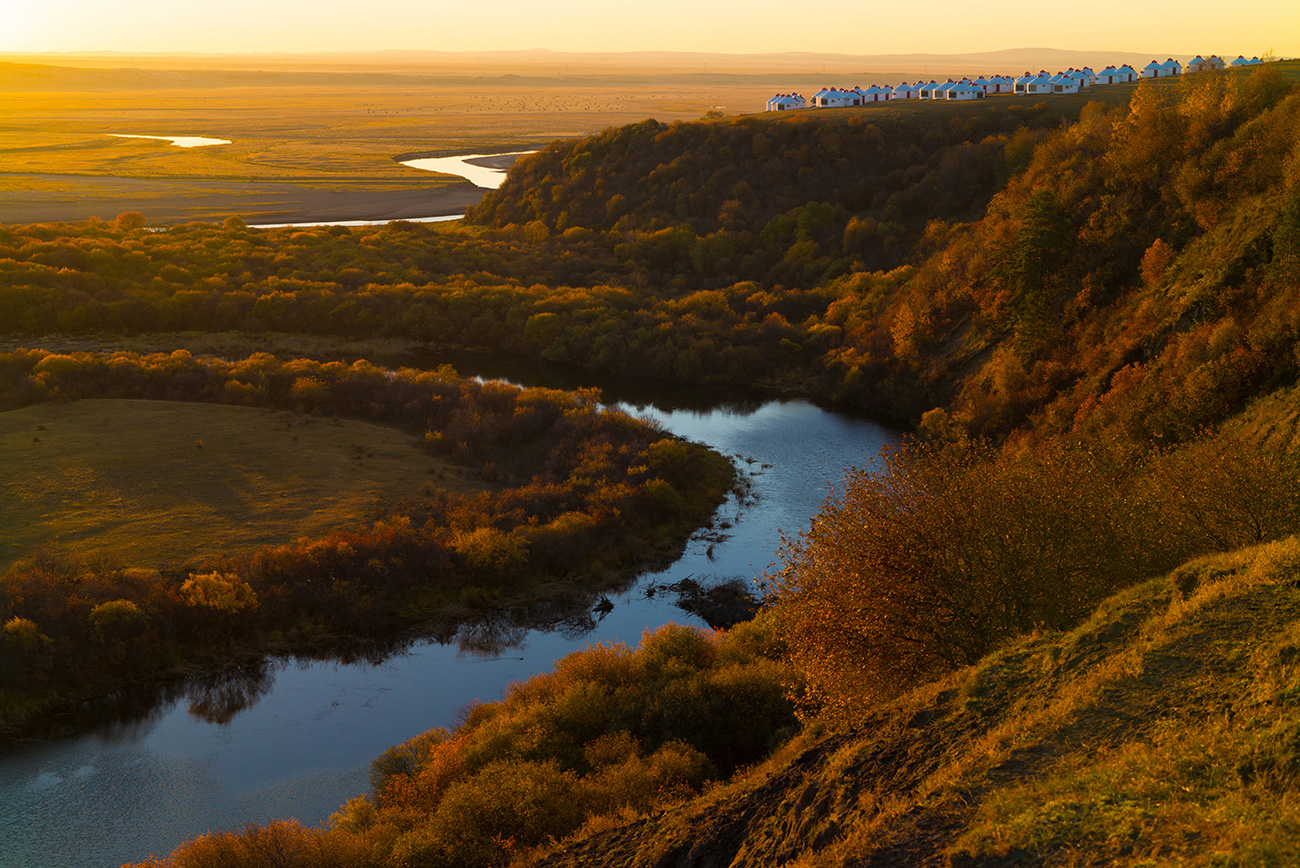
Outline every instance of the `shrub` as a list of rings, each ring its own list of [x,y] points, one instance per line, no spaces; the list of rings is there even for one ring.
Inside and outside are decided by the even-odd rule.
[[[1040,628],[1069,629],[1119,587],[1171,569],[1188,558],[1279,538],[1300,529],[1300,467],[1290,454],[1229,435],[1215,435],[1148,455],[1111,443],[1047,443],[1022,452],[969,444],[916,443],[884,451],[879,472],[851,471],[840,493],[829,499],[806,533],[785,543],[785,568],[777,580],[775,618],[807,683],[803,689],[804,711],[849,723],[874,703],[957,666],[971,664],[1012,636]]]
[[[222,612],[233,613],[258,606],[257,596],[251,587],[234,574],[223,574],[215,571],[210,573],[200,574],[191,574],[181,587],[181,595],[188,606],[206,608]]]
[[[110,642],[123,640],[133,635],[142,627],[146,617],[137,605],[129,600],[117,599],[94,606],[89,615],[89,621],[97,636],[103,641]]]
[[[514,849],[537,844],[567,834],[580,824],[582,817],[575,774],[561,770],[555,762],[506,761],[490,765],[450,786],[430,820],[398,839],[390,857],[393,865],[427,868],[472,868],[502,863]]]
[[[971,663],[1009,636],[1041,626],[1057,629],[1070,625],[1121,584],[1150,570],[1152,557],[1141,530],[1147,509],[1130,488],[1135,461],[1121,449],[1051,444],[1019,456],[998,456],[987,445],[915,443],[884,451],[879,472],[856,470],[847,475],[842,492],[828,500],[806,533],[785,543],[785,567],[777,581],[777,616],[794,659],[807,678],[807,705],[850,720],[863,707],[955,666]]]
[[[1231,434],[1203,437],[1179,449],[1164,452],[1152,461],[1148,474],[1152,495],[1164,513],[1169,538],[1180,540],[1188,556],[1214,551],[1227,551],[1275,539],[1300,530],[1300,468],[1296,457],[1278,446],[1260,445]]]

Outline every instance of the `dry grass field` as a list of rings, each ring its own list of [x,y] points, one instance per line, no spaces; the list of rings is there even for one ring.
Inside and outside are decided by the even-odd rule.
[[[229,553],[243,553],[352,525],[366,518],[379,504],[415,494],[426,481],[457,492],[483,489],[463,468],[452,467],[414,447],[408,434],[380,426],[258,408],[137,400],[83,400],[65,404],[46,404],[0,413],[0,454],[4,455],[5,473],[0,480],[0,571],[38,547],[53,545],[69,555],[119,565],[151,568],[163,563],[189,563]]]
[[[562,85],[551,79],[497,79],[490,83],[457,82],[401,76],[250,76],[236,87],[225,74],[186,73],[170,84],[150,75],[121,88],[91,89],[78,77],[79,90],[52,90],[22,77],[6,76],[0,68],[0,223],[110,218],[125,210],[140,210],[153,226],[237,214],[255,222],[356,218],[384,219],[460,213],[483,193],[461,179],[401,166],[399,158],[528,149],[651,117],[666,121],[699,118],[710,110],[734,114],[760,110],[774,88],[770,82],[706,84],[676,82],[671,78],[583,79]],[[229,139],[232,144],[184,149],[159,140],[118,138],[111,134],[195,135]]]
[[[958,75],[969,69],[855,73],[845,60],[788,59],[789,70],[715,61],[712,67],[695,57],[646,59],[538,55],[508,58],[435,58],[425,65],[410,58],[268,58],[98,57],[68,58],[58,65],[36,58],[0,59],[0,224],[108,218],[137,209],[155,226],[238,215],[253,222],[404,218],[458,214],[482,198],[482,190],[458,178],[401,166],[402,158],[529,149],[649,118],[666,122],[697,119],[712,111],[728,116],[760,112],[771,94],[797,89],[809,96],[822,85],[849,86]],[[949,115],[1008,103],[999,98],[983,103],[870,106],[836,112],[925,112],[944,123]],[[228,139],[229,145],[183,149],[159,140],[117,138],[112,135],[197,135]],[[1127,100],[1129,85],[1049,100]]]

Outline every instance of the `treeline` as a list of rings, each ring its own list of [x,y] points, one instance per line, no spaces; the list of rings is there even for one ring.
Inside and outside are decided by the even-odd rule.
[[[553,671],[513,686],[502,701],[472,707],[456,730],[433,729],[387,751],[372,763],[372,793],[349,801],[323,829],[305,829],[295,822],[275,823],[233,834],[212,832],[181,846],[168,858],[142,864],[175,868],[285,864],[316,868],[358,866],[477,868],[503,864],[580,830],[612,825],[699,792],[704,785],[766,755],[797,723],[783,686],[794,674],[776,659],[781,649],[765,623],[749,623],[720,636],[670,624],[645,636],[639,649],[604,644],[564,657]]]
[[[128,565],[78,563],[40,553],[12,567],[0,582],[0,685],[4,725],[13,725],[61,698],[101,694],[130,679],[165,673],[185,661],[217,655],[310,647],[334,637],[384,636],[479,606],[537,594],[549,583],[599,587],[678,545],[710,516],[733,482],[733,468],[724,458],[621,413],[600,409],[595,391],[572,393],[463,379],[451,371],[383,370],[363,361],[352,364],[278,359],[263,353],[232,363],[183,353],[153,355],[26,352],[0,354],[0,407],[97,397],[226,402],[346,416],[404,428],[430,451],[466,466],[494,485],[487,493],[455,495],[428,484],[420,497],[390,506],[376,521],[315,540],[158,573]]]
[[[254,230],[235,217],[220,226],[193,222],[155,233],[144,227],[142,215],[129,211],[116,221],[0,227],[0,329],[10,334],[109,332],[134,333],[182,328],[260,331],[283,327],[276,302],[301,296],[308,310],[296,312],[300,323],[319,333],[373,335],[393,310],[373,308],[363,300],[344,309],[328,302],[330,296],[365,293],[368,287],[415,286],[456,281],[472,287],[516,288],[537,281],[582,285],[620,268],[596,243],[567,242],[560,251],[551,245],[497,238],[482,239],[472,232],[445,231],[426,225],[395,222],[380,228],[354,231],[341,226],[296,230]],[[389,328],[409,334],[417,325],[400,319]]]
[[[825,307],[836,291],[815,290],[772,293],[749,281],[714,290],[662,292],[634,273],[618,278],[619,267],[592,241],[487,240],[415,224],[395,224],[363,235],[345,229],[263,232],[232,225],[189,224],[158,234],[128,224],[0,226],[0,333],[15,335],[205,331],[286,332],[354,337],[404,337],[443,346],[486,348],[615,372],[692,381],[789,383],[805,378],[818,346],[803,347],[797,321]],[[521,255],[524,269],[536,264],[529,284],[511,278],[511,267],[488,272],[510,256],[493,250],[527,249],[531,244],[547,256]],[[559,263],[599,282],[583,287],[564,283],[572,277],[545,264]]]

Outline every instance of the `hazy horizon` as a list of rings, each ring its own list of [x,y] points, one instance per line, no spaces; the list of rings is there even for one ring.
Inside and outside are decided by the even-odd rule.
[[[232,53],[176,52],[0,52],[0,84],[23,89],[133,87],[159,87],[158,74],[214,75],[232,85],[249,82],[237,76],[281,77],[301,83],[309,76],[341,77],[355,83],[409,79],[451,82],[614,82],[654,78],[681,83],[738,83],[803,86],[849,77],[860,83],[882,83],[895,77],[973,75],[1017,72],[1036,69],[1133,64],[1140,68],[1153,58],[1173,57],[1186,63],[1193,54],[1164,51],[1073,50],[1047,47],[1028,47],[965,53],[859,54],[796,52],[736,54],[658,51],[610,52],[559,52],[547,49],[448,52],[414,49],[394,49],[374,52]],[[37,75],[20,71],[26,64],[47,70]],[[179,85],[182,79],[166,79],[170,86]],[[208,79],[192,79],[191,86]]]
[[[614,52],[693,52],[727,54],[771,54],[798,52],[863,55],[918,54],[968,54],[1025,46],[1051,45],[1055,49],[1175,54],[1300,54],[1300,8],[1291,0],[1240,0],[1226,16],[1220,4],[1189,0],[1174,9],[1105,0],[1089,5],[1085,15],[1064,7],[1049,14],[1025,1],[998,5],[996,15],[973,11],[970,3],[942,0],[926,6],[926,15],[903,16],[839,0],[819,4],[812,15],[769,0],[664,0],[653,7],[626,7],[571,1],[539,4],[515,0],[488,0],[475,4],[392,0],[381,9],[337,0],[319,0],[305,15],[301,4],[287,0],[234,0],[202,7],[165,0],[120,0],[112,5],[88,0],[53,0],[39,5],[19,0],[0,0],[5,6],[0,52],[97,52],[197,54],[376,52],[388,50]]]

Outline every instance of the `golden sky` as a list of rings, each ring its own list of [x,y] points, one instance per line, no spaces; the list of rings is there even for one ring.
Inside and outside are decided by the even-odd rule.
[[[311,0],[0,0],[0,51],[243,52],[363,51],[389,49],[473,51],[547,48],[563,52],[652,50],[751,53],[806,51],[856,54],[972,52],[1034,46],[1068,49],[1186,54],[1203,53],[1300,55],[1300,0],[1177,0],[1090,0],[1083,2],[932,0],[920,3],[843,0],[797,3],[769,0],[454,0]]]

